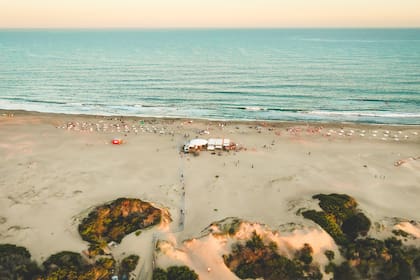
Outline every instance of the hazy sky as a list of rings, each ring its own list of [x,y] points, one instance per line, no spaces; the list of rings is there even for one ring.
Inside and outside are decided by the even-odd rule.
[[[84,27],[98,28],[103,27],[136,27],[151,28],[176,27],[323,27],[420,27],[420,0],[146,0],[0,0],[0,28],[27,27],[37,28],[42,27],[52,28],[69,27],[79,28]]]

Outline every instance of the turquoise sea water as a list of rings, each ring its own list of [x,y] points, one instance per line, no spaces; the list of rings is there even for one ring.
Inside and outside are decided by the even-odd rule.
[[[258,30],[0,30],[0,109],[22,109],[46,112],[182,117],[217,119],[278,120],[345,121],[399,124],[420,124],[420,29],[280,29]]]

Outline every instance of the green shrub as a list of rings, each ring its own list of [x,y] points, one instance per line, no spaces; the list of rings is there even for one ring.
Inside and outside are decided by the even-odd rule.
[[[361,212],[357,208],[357,202],[350,196],[339,194],[331,194],[329,195],[319,194],[312,197],[320,200],[319,204],[323,211],[318,212],[313,210],[306,211],[302,213],[304,217],[313,221],[322,227],[325,231],[329,233],[339,246],[341,252],[347,261],[338,266],[330,262],[325,268],[326,272],[334,272],[334,279],[382,279],[386,280],[415,279],[416,275],[420,276],[420,248],[404,246],[402,242],[394,237],[389,238],[384,241],[373,238],[360,238],[366,236],[371,226],[371,221]],[[402,231],[394,230],[393,233],[398,236],[408,237],[408,234]],[[335,255],[325,252],[327,258],[331,261]],[[352,268],[349,261],[355,264]]]
[[[402,230],[392,230],[392,233],[397,236],[401,236],[406,238],[410,236],[410,234]]]
[[[245,246],[239,243],[232,244],[232,254],[223,256],[225,264],[240,278],[244,279],[249,278],[263,278],[267,280],[286,279],[322,279],[322,275],[318,266],[312,264],[312,255],[313,251],[309,244],[305,244],[302,249],[298,250],[295,255],[294,259],[289,259],[277,253],[277,247],[276,243],[272,242],[265,244],[260,236],[253,232],[251,238],[245,242]]]
[[[420,275],[420,254],[416,254],[418,255],[415,257],[413,262],[416,272],[417,275]]]
[[[362,213],[358,213],[354,215],[345,220],[344,221],[341,228],[343,232],[347,235],[349,239],[353,240],[356,239],[359,235],[366,236],[370,228],[371,224],[370,220]]]
[[[334,280],[357,280],[360,278],[356,277],[356,274],[354,270],[349,264],[348,262],[343,262],[342,264],[338,266],[334,266],[334,270],[333,268],[334,274]]]
[[[331,194],[327,195],[319,194],[312,197],[319,200],[319,204],[323,211],[317,212],[313,210],[309,210],[302,213],[302,216],[313,221],[322,227],[326,232],[330,234],[337,244],[344,246],[349,243],[349,241],[356,239],[359,235],[366,236],[370,228],[371,224],[370,220],[362,213],[357,210],[357,202],[350,196],[343,194]]]
[[[191,270],[186,266],[172,266],[165,270],[164,270],[160,268],[156,268],[153,272],[153,280],[196,280],[198,279],[198,275],[192,270]]]
[[[118,243],[128,234],[160,223],[162,215],[161,210],[154,207],[149,202],[144,202],[138,199],[124,198],[120,198],[112,202],[98,207],[91,211],[87,217],[83,219],[78,229],[82,239],[91,243],[100,244],[114,241]]]
[[[196,280],[198,279],[198,275],[192,270],[191,270],[186,266],[172,266],[167,269],[168,280]]]
[[[83,257],[79,254],[74,252],[64,251],[51,255],[43,264],[44,268],[48,271],[56,268],[56,267],[74,270],[75,271],[82,271],[86,265],[82,258]]]
[[[262,239],[259,235],[256,234],[256,231],[254,231],[252,235],[251,239],[246,242],[246,247],[247,247],[252,250],[254,250],[263,249],[265,246]]]
[[[130,255],[126,257],[121,261],[120,269],[121,269],[123,273],[129,273],[133,271],[134,271],[138,264],[139,258],[139,256],[135,255]]]
[[[353,215],[355,210],[357,206],[357,202],[351,197],[347,195],[343,194],[331,194],[327,195],[319,194],[312,197],[319,200],[319,205],[321,209],[328,213],[332,214],[342,221],[348,218]]]
[[[330,250],[326,250],[325,253],[324,253],[328,260],[331,261],[334,259],[335,255],[335,254],[334,252]]]
[[[308,264],[312,263],[313,257],[312,258],[313,251],[312,247],[309,244],[305,243],[302,249],[296,252],[295,257],[297,259],[304,263],[306,265],[310,265]]]
[[[154,268],[153,275],[153,280],[168,280],[167,272],[164,270],[160,268],[156,268],[155,270]]]
[[[304,217],[313,221],[323,228],[335,241],[338,244],[343,244],[347,243],[347,239],[344,235],[340,227],[336,222],[334,217],[332,214],[328,214],[324,212],[318,212],[313,210],[309,210],[302,213],[303,217]]]
[[[0,244],[0,279],[30,279],[35,276],[41,274],[41,270],[39,268],[36,263],[31,261],[31,255],[26,248],[10,244]]]

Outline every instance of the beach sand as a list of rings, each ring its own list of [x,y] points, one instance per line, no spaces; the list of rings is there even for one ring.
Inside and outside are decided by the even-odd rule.
[[[154,243],[160,239],[168,240],[176,247],[190,246],[191,250],[184,250],[181,260],[177,256],[160,258],[159,264],[178,263],[190,264],[200,275],[200,279],[226,279],[237,279],[231,271],[220,269],[218,274],[213,271],[221,265],[221,254],[225,253],[210,236],[208,242],[201,241],[200,247],[182,241],[202,236],[202,231],[213,222],[230,216],[265,225],[286,235],[291,245],[300,240],[314,240],[308,235],[320,236],[325,233],[318,226],[295,213],[301,208],[316,209],[317,205],[311,196],[318,193],[343,193],[354,197],[359,203],[359,207],[375,224],[377,231],[370,234],[380,234],[384,226],[406,221],[420,221],[420,127],[348,124],[322,124],[257,122],[236,122],[178,119],[163,119],[50,114],[19,111],[0,111],[0,243],[11,243],[27,247],[36,261],[40,262],[55,252],[66,250],[81,252],[87,248],[87,243],[82,241],[77,231],[78,224],[91,207],[122,197],[138,198],[168,209],[173,220],[170,224],[144,231],[140,236],[128,235],[112,252],[117,258],[133,253],[141,257],[139,268],[146,279],[151,276]],[[216,153],[202,152],[197,156],[180,152],[185,141],[196,137],[205,138],[214,137],[229,138],[242,147],[241,151]],[[123,145],[111,145],[112,138],[123,138]],[[410,225],[410,231],[418,233],[420,229]],[[211,273],[206,270],[213,266]],[[211,253],[220,255],[212,257]]]

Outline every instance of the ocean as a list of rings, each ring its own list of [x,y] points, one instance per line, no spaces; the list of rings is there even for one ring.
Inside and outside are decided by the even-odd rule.
[[[44,112],[195,118],[234,120],[261,120],[381,123],[386,124],[420,124],[420,29],[233,29],[229,30],[207,29],[163,30],[106,29],[102,30],[0,30],[0,109],[20,109]]]

